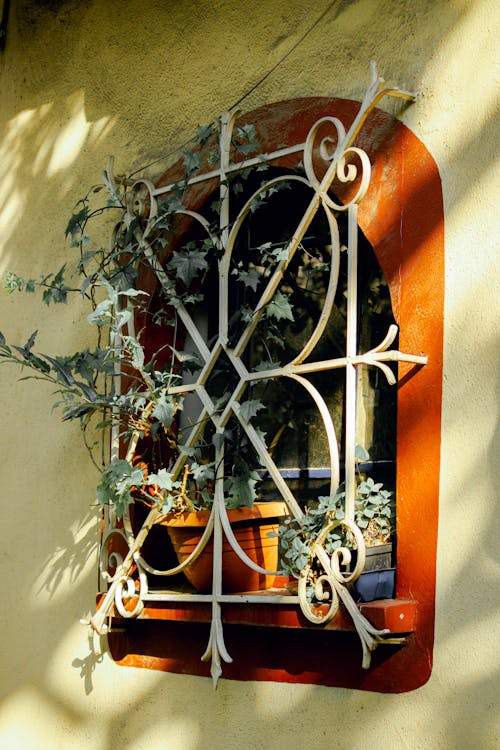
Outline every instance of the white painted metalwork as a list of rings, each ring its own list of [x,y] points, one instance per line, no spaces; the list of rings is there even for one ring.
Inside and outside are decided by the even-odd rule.
[[[324,624],[333,619],[341,600],[351,616],[362,643],[364,668],[369,667],[371,651],[380,643],[395,643],[385,632],[375,629],[360,613],[350,594],[348,584],[356,579],[364,568],[365,546],[361,532],[354,522],[355,474],[356,372],[360,364],[378,367],[392,385],[396,379],[386,363],[400,361],[425,364],[426,358],[388,349],[397,335],[397,326],[391,326],[384,340],[370,351],[360,354],[357,350],[357,209],[369,186],[371,169],[368,155],[353,144],[368,115],[381,98],[386,95],[411,100],[414,95],[385,83],[372,63],[371,81],[356,118],[347,132],[336,117],[324,117],[314,124],[304,142],[235,163],[230,158],[231,139],[238,111],[227,112],[221,117],[219,167],[188,179],[189,186],[218,178],[220,194],[220,233],[211,237],[208,221],[200,213],[186,209],[179,211],[196,219],[219,250],[219,329],[217,341],[210,349],[183,303],[177,304],[177,311],[204,364],[195,382],[170,388],[171,394],[196,393],[203,405],[198,420],[185,441],[186,448],[195,446],[204,422],[209,418],[222,436],[229,419],[235,415],[294,517],[300,521],[303,512],[257,431],[241,412],[241,400],[250,383],[271,378],[290,378],[305,388],[315,403],[324,425],[330,455],[331,493],[339,485],[339,449],[333,421],[323,397],[307,378],[309,373],[344,368],[346,381],[345,481],[346,489],[346,516],[344,521],[330,523],[313,545],[313,556],[324,573],[316,580],[311,582],[312,559],[302,572],[296,597],[222,594],[222,540],[225,535],[239,558],[254,570],[269,574],[249,559],[239,545],[231,528],[224,502],[223,477],[224,443],[217,449],[215,495],[209,522],[198,546],[189,558],[172,569],[156,570],[141,557],[141,547],[161,512],[153,507],[140,530],[134,537],[129,520],[125,519],[125,529],[109,528],[103,546],[102,575],[109,585],[101,606],[90,622],[99,635],[107,632],[107,619],[114,606],[121,617],[137,617],[147,600],[212,602],[212,622],[209,642],[202,659],[211,661],[211,672],[215,685],[222,671],[221,661],[232,661],[224,643],[221,608],[224,603],[296,603],[311,623]],[[308,342],[293,360],[272,370],[253,372],[245,366],[242,357],[266,306],[272,299],[309,226],[320,209],[325,213],[331,234],[332,256],[329,282],[323,311]],[[233,348],[228,345],[228,299],[230,258],[239,232],[254,200],[271,187],[285,181],[297,181],[311,189],[311,199],[288,244],[286,256],[270,275],[252,318]],[[336,212],[346,212],[348,219],[348,251],[347,327],[346,356],[315,362],[304,362],[314,351],[331,313],[338,280],[340,249]],[[275,161],[288,154],[302,154],[306,177],[290,174],[271,179],[249,198],[231,226],[229,219],[230,194],[225,177],[249,167]],[[147,573],[170,576],[184,570],[201,552],[212,536],[214,544],[213,590],[210,594],[153,593],[148,590]],[[156,187],[145,178],[135,183],[136,193],[145,192],[149,199],[148,219],[145,229],[136,229],[136,237],[144,255],[168,296],[173,285],[155,255],[148,239],[155,225],[158,198],[169,194],[175,186]],[[239,381],[222,413],[217,413],[206,387],[209,376],[223,351],[239,376]],[[354,572],[344,573],[340,564],[351,554],[344,548],[329,556],[323,543],[328,533],[339,523],[349,529],[356,540],[358,552]],[[356,193],[347,204],[336,203],[329,192],[335,178],[344,183],[357,182]],[[313,152],[319,131],[326,126],[333,128],[333,138],[322,138],[319,151],[327,169],[321,179],[314,173]],[[109,540],[115,535],[122,537],[129,548],[125,558],[107,552]],[[326,609],[312,606],[307,596],[307,587],[314,585],[316,600],[326,603]],[[187,457],[181,453],[173,469],[174,479],[181,477]],[[116,569],[112,577],[106,571],[110,561]],[[133,440],[128,453],[131,457],[136,446]],[[137,597],[135,607],[130,607],[131,596]],[[128,206],[129,217],[137,208]],[[140,574],[131,578],[134,569]]]

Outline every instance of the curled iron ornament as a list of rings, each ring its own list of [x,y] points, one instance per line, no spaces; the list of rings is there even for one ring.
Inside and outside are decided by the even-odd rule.
[[[320,194],[325,205],[334,210],[343,212],[347,210],[350,205],[359,203],[365,195],[370,182],[371,172],[371,163],[365,151],[351,145],[345,145],[346,133],[344,126],[337,117],[322,117],[311,128],[306,139],[304,150],[304,168],[309,182],[316,192]],[[328,192],[335,177],[342,183],[353,183],[358,177],[360,170],[356,165],[348,160],[354,156],[359,158],[361,169],[360,183],[353,197],[347,203],[338,203],[331,198]],[[328,172],[320,181],[315,172],[313,162],[314,142],[319,130],[326,124],[334,125],[337,137],[323,136],[319,148],[319,153],[324,162],[331,163]],[[336,144],[332,152],[332,144]]]
[[[111,540],[113,536],[117,536],[123,540],[130,550],[129,538],[126,533],[121,529],[114,527],[110,527],[102,538],[99,555],[99,568],[102,578],[109,583],[115,577],[109,573],[109,568],[114,568],[116,570],[123,564],[124,560],[123,556],[120,552],[110,549]]]
[[[346,519],[331,521],[327,523],[311,546],[310,560],[301,572],[299,579],[298,590],[300,606],[304,615],[311,623],[325,625],[337,614],[340,605],[339,596],[343,594],[342,598],[350,595],[345,587],[356,580],[364,569],[365,561],[365,543],[360,529],[355,523]],[[350,549],[346,547],[335,549],[332,554],[328,553],[324,545],[329,534],[336,528],[343,526],[353,535],[357,553],[356,566],[352,572],[341,571],[341,565],[345,566],[350,563],[352,558]],[[328,604],[327,612],[312,603],[311,592],[319,604]],[[318,575],[317,566],[323,571]]]
[[[118,579],[118,584],[116,588],[114,600],[116,609],[121,617],[129,619],[138,617],[144,608],[144,598],[147,593],[148,589],[146,577],[136,560],[138,578],[133,577],[130,572],[121,574]],[[131,600],[135,598],[135,604],[130,606]],[[140,585],[137,587],[137,580]]]

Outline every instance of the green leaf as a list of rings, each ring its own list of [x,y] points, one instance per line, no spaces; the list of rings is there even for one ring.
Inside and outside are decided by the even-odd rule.
[[[68,289],[63,285],[58,287],[52,286],[48,289],[44,290],[42,296],[43,302],[49,306],[51,302],[56,303],[67,303],[67,297]]]
[[[216,432],[212,437],[212,438],[211,442],[218,451],[223,446],[225,438],[225,435],[222,433]]]
[[[212,124],[210,123],[203,126],[198,126],[197,131],[197,140],[202,148],[209,140],[212,134]]]
[[[144,350],[140,343],[135,339],[131,337],[127,336],[128,337],[123,337],[124,343],[128,352],[130,355],[130,360],[133,367],[140,371],[144,368],[145,356]]]
[[[157,485],[161,490],[170,491],[180,486],[180,482],[172,482],[172,474],[163,468],[156,473],[149,474],[147,481],[147,485]]]
[[[367,461],[371,458],[368,452],[363,446],[358,444],[355,449],[355,458],[360,461]]]
[[[259,282],[262,276],[253,268],[248,271],[238,270],[236,268],[234,272],[237,276],[239,281],[243,283],[246,287],[250,287],[254,291],[256,291]]]
[[[211,462],[206,464],[198,464],[196,461],[190,464],[190,469],[194,479],[197,482],[205,482],[208,480],[214,480],[215,476],[215,462]]]
[[[272,300],[268,304],[266,308],[266,318],[273,318],[277,320],[285,319],[293,321],[294,319],[291,305],[288,296],[280,292],[276,292]]]
[[[241,319],[244,323],[249,323],[253,320],[255,313],[255,311],[249,307],[250,306],[244,305],[239,311]]]
[[[27,358],[27,364],[31,367],[47,375],[50,371],[50,367],[42,358],[37,356],[30,352]]]
[[[235,146],[236,150],[243,155],[249,155],[253,153],[258,150],[258,144],[254,143],[236,143]]]
[[[192,280],[197,276],[199,272],[208,268],[208,264],[206,258],[206,252],[195,248],[185,248],[179,251],[174,251],[172,258],[168,264],[168,268],[174,271],[183,282],[188,287]]]
[[[228,508],[243,506],[253,507],[254,502],[257,496],[255,487],[260,478],[256,472],[246,472],[241,474],[236,474],[230,478],[228,483],[229,487],[226,499],[226,504]]]
[[[128,461],[121,459],[113,459],[101,475],[101,479],[96,489],[96,495],[98,502],[102,505],[112,504],[119,518],[121,517],[128,506],[133,500],[130,489],[134,486],[142,486],[144,483],[144,473],[142,469],[132,466]]]
[[[199,169],[201,164],[200,157],[200,153],[189,150],[183,150],[182,154],[187,175],[191,174]]]
[[[19,347],[15,346],[14,349],[16,349],[25,359],[29,359],[30,354],[35,342],[36,338],[38,334],[38,330],[35,330],[30,336],[26,343],[23,347]]]
[[[26,280],[14,273],[7,271],[3,276],[2,281],[3,287],[9,295],[15,291],[22,291],[32,293],[34,292],[36,283],[34,279]]]
[[[82,254],[78,263],[78,268],[81,273],[89,261],[95,258],[95,256],[101,251],[97,250],[89,250]]]
[[[283,337],[277,328],[270,323],[264,330],[264,338],[267,342],[275,345],[282,349],[286,348],[285,347],[285,341]]]
[[[81,232],[82,226],[88,217],[89,213],[89,208],[86,202],[83,200],[78,202],[83,204],[83,208],[79,211],[71,215],[65,231],[65,236],[71,235],[72,241],[77,242],[77,235]]]
[[[93,388],[88,385],[84,383],[79,381],[75,381],[76,386],[81,390],[86,398],[92,403],[96,402],[97,398],[97,393]]]
[[[223,433],[215,432],[211,440],[212,444],[215,446],[216,450],[220,449],[226,440],[229,443],[233,442],[233,433],[230,429],[225,429]]]
[[[247,423],[252,417],[256,415],[258,411],[265,408],[263,403],[260,401],[255,399],[251,399],[244,402],[240,405],[239,413]]]
[[[169,513],[172,510],[174,502],[174,496],[170,494],[167,494],[164,498],[161,506],[161,510],[163,514]]]
[[[69,367],[67,367],[63,359],[50,357],[49,355],[44,355],[44,357],[52,366],[57,375],[58,379],[65,385],[70,387],[75,384],[75,380],[73,376]]]
[[[174,418],[176,410],[176,403],[172,397],[162,393],[155,406],[153,412],[153,416],[163,424],[166,429],[170,428]]]
[[[260,251],[263,263],[269,263],[273,264],[288,258],[288,250],[287,245],[274,245],[271,242],[267,242],[259,246],[258,250]]]
[[[253,367],[254,372],[264,372],[270,370],[277,369],[281,367],[281,363],[276,361],[268,360],[263,360]]]
[[[113,304],[112,300],[108,299],[100,301],[92,313],[88,314],[87,320],[90,324],[94,324],[100,326],[108,325],[111,321],[112,315],[110,309]]]
[[[255,141],[256,137],[256,129],[254,123],[243,125],[237,127],[237,133],[240,138],[250,141]]]
[[[124,296],[128,298],[135,298],[139,296],[150,296],[146,291],[139,290],[132,287],[124,290],[119,291],[117,296]]]
[[[190,369],[193,365],[195,369],[199,369],[202,365],[199,355],[186,351],[180,351],[169,345],[167,346],[172,352],[175,358],[182,364],[185,369]]]
[[[187,456],[189,457],[193,457],[196,453],[197,449],[195,447],[191,446],[186,446],[180,445],[178,446],[179,450],[179,454]]]
[[[129,263],[116,265],[110,277],[115,288],[124,292],[129,291],[131,287],[135,284],[138,273],[137,265],[130,261]]]
[[[267,433],[257,426],[256,428],[255,426],[255,431],[260,439],[266,447],[266,444],[267,446],[266,439]]]

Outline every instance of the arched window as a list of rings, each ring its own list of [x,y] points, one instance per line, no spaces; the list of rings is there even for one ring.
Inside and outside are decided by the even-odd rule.
[[[273,153],[270,176],[266,176],[267,201],[259,206],[260,195],[251,178],[219,224],[220,258],[231,247],[215,278],[208,274],[186,278],[185,290],[192,296],[174,334],[164,335],[165,319],[146,324],[146,338],[151,351],[165,341],[201,355],[200,369],[191,382],[185,413],[176,428],[200,438],[199,421],[207,422],[208,436],[204,441],[214,455],[202,457],[227,473],[239,431],[261,463],[252,483],[261,482],[262,493],[278,494],[298,516],[310,497],[346,484],[346,515],[353,517],[357,471],[382,480],[397,494],[396,586],[393,598],[354,608],[339,590],[344,605],[332,617],[308,613],[308,604],[282,596],[267,604],[214,591],[210,597],[147,593],[141,619],[127,623],[126,635],[109,633],[112,653],[121,662],[205,674],[191,653],[202,623],[212,620],[212,635],[207,653],[232,654],[235,663],[224,665],[224,676],[311,682],[396,692],[423,685],[431,672],[433,635],[435,555],[439,472],[442,323],[442,207],[439,174],[428,152],[406,127],[382,111],[372,110],[358,133],[359,103],[336,99],[306,99],[270,105],[247,115],[239,127],[254,124],[262,153]],[[176,248],[203,241],[193,223],[220,181],[222,199],[230,177],[243,171],[223,154],[220,169],[193,178],[176,233]],[[348,612],[354,618],[368,667],[370,649],[383,638],[372,629],[389,628],[401,642],[376,650],[374,670],[362,671],[350,632]],[[158,313],[170,303],[161,292],[161,269],[153,262],[141,283],[151,294],[151,312]],[[358,166],[358,179],[349,179],[348,168],[334,151],[344,136],[340,122],[357,140],[343,143]],[[167,195],[180,176],[173,167],[151,191],[153,201]],[[339,164],[333,193],[322,184],[335,157]],[[277,638],[274,626],[279,626],[280,657],[270,656],[268,645]],[[221,404],[215,421],[209,411],[228,388],[230,400]],[[308,621],[330,623],[309,639]],[[367,158],[371,164],[371,183],[359,178]],[[265,645],[256,625],[269,626]],[[279,307],[268,317],[262,311],[279,300]],[[227,641],[218,641],[222,623],[226,623]],[[255,204],[240,215],[250,193]],[[298,175],[290,188],[284,175]],[[228,532],[223,517],[218,532]],[[230,446],[221,453],[221,438]],[[372,90],[369,111],[377,98]],[[265,358],[269,366],[255,369]],[[305,173],[299,161],[305,153]],[[254,166],[267,160],[256,156]],[[196,444],[188,437],[187,450]]]

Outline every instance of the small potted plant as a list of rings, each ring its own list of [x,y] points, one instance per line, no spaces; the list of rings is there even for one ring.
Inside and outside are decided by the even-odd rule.
[[[351,585],[356,597],[362,601],[371,601],[375,599],[390,598],[394,595],[395,570],[392,566],[392,543],[395,526],[395,504],[393,493],[385,489],[381,483],[377,483],[370,477],[360,479],[356,487],[354,521],[361,531],[366,548],[366,559],[363,572]],[[295,519],[285,519],[279,530],[281,568],[292,578],[300,578],[301,572],[311,561],[311,546],[327,526],[338,522],[327,534],[324,544],[326,550],[330,555],[341,549],[349,551],[345,557],[344,569],[347,574],[354,566],[357,553],[354,537],[341,523],[345,518],[345,492],[342,484],[333,496],[320,496],[316,502],[311,503],[306,507],[304,517],[300,522]]]

